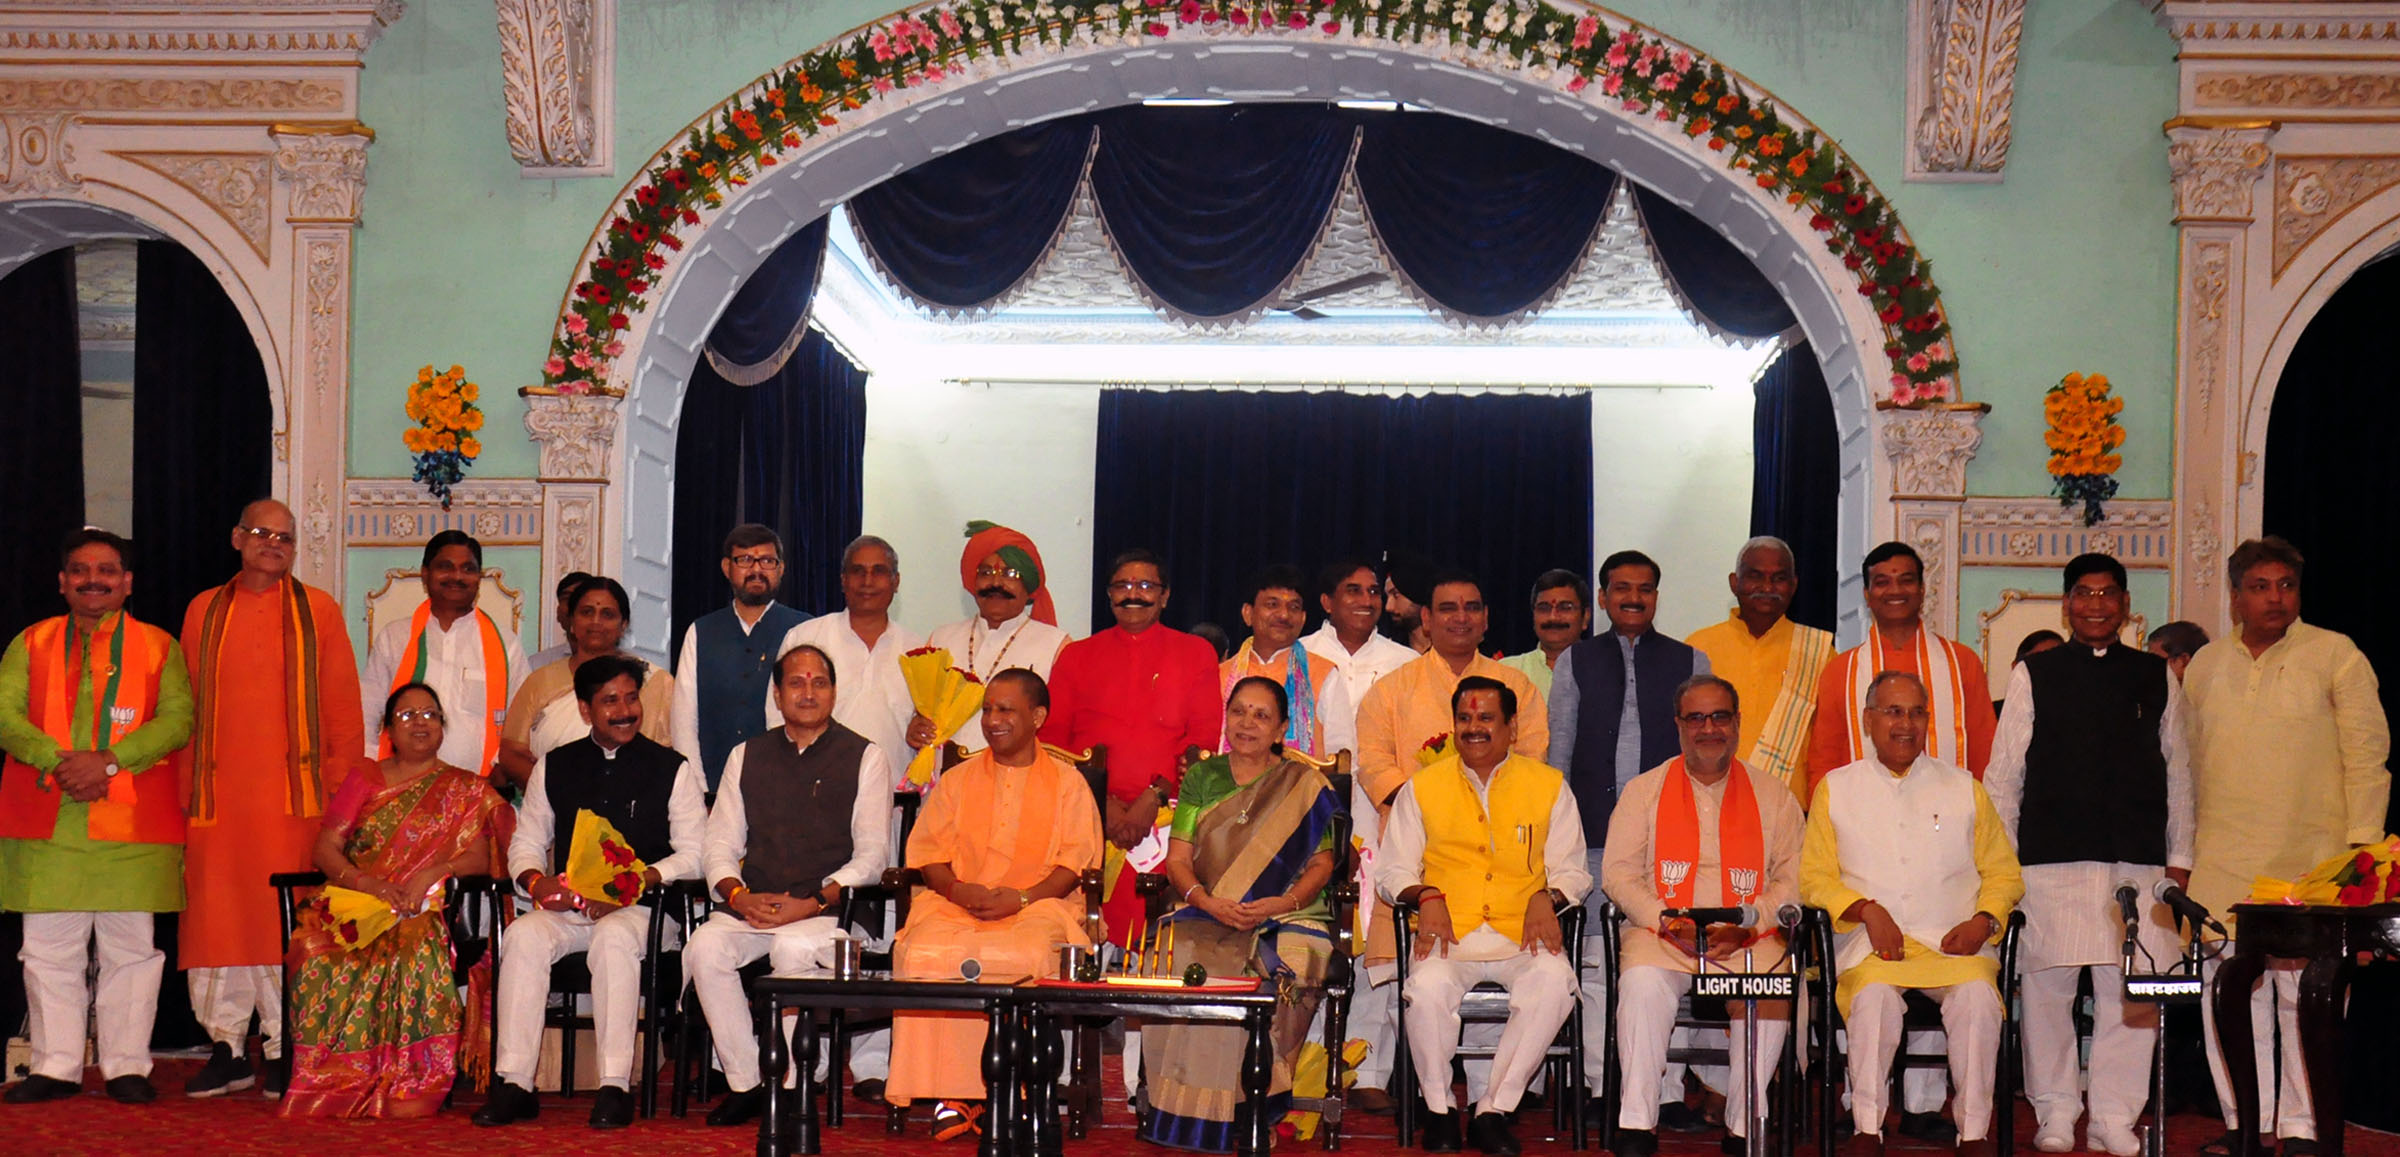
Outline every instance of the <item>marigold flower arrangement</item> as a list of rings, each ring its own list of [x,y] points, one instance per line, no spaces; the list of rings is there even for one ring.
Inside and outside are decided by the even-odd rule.
[[[408,391],[404,412],[416,424],[403,431],[403,443],[414,456],[413,480],[425,485],[446,510],[451,507],[451,492],[483,449],[475,434],[484,426],[485,416],[476,404],[480,387],[464,378],[463,367],[454,364],[441,374],[430,365],[422,367]]]
[[[2055,479],[2053,492],[2064,507],[2083,502],[2085,526],[2096,525],[2105,515],[2102,503],[2117,494],[2119,484],[2113,476],[2123,463],[2117,451],[2127,435],[2115,418],[2123,409],[2123,399],[2109,395],[2110,383],[2105,375],[2070,373],[2048,391],[2043,402],[2048,426],[2044,441],[2051,451],[2047,469]]]

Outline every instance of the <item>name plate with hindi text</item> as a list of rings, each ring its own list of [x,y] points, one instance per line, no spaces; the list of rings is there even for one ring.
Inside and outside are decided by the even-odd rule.
[[[1691,992],[1692,997],[1737,1000],[1782,1000],[1796,998],[1799,979],[1789,971],[1762,974],[1713,972],[1695,975]]]
[[[2201,977],[2181,974],[2147,975],[2129,974],[2124,977],[2127,999],[2144,1002],[2165,1003],[2197,1003],[2204,993]]]

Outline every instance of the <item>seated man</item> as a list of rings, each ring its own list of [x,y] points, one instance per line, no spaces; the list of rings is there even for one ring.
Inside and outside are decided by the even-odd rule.
[[[556,960],[575,952],[587,952],[599,1083],[588,1122],[595,1128],[620,1128],[632,1122],[633,1106],[628,1090],[634,1062],[642,959],[647,949],[649,914],[644,904],[618,907],[574,893],[562,878],[579,812],[589,810],[621,832],[643,864],[645,889],[696,875],[700,867],[706,808],[699,770],[672,749],[642,735],[641,687],[646,668],[640,660],[617,653],[586,660],[574,673],[574,690],[591,734],[548,751],[532,767],[508,853],[509,872],[536,907],[507,926],[495,999],[498,1032],[492,1096],[472,1118],[477,1125],[498,1126],[538,1115],[538,1104],[530,1090],[540,1050],[550,971]]]
[[[1679,1002],[1698,966],[1696,928],[1689,918],[1664,919],[1666,909],[1748,905],[1762,914],[1753,928],[1712,924],[1705,949],[1713,971],[1764,972],[1780,965],[1786,949],[1776,933],[1775,915],[1785,904],[1797,904],[1803,820],[1797,799],[1772,775],[1754,772],[1732,755],[1740,733],[1739,695],[1728,681],[1706,673],[1684,681],[1672,701],[1682,755],[1636,777],[1621,791],[1610,821],[1601,885],[1626,915],[1617,1029],[1622,1069],[1617,1157],[1645,1157],[1655,1151],[1662,1078]],[[1757,1048],[1753,1053],[1738,1020],[1732,1035],[1733,1069],[1739,1073],[1747,1056],[1762,1095],[1771,1081],[1789,1028],[1789,1002],[1761,1003]],[[1731,1080],[1724,1152],[1742,1154],[1750,1120],[1745,1081]]]
[[[1518,705],[1514,691],[1497,679],[1470,674],[1451,693],[1455,753],[1418,770],[1396,794],[1379,850],[1376,888],[1389,902],[1417,904],[1417,934],[1402,998],[1409,1049],[1430,1114],[1422,1140],[1428,1152],[1459,1152],[1463,1134],[1451,1098],[1451,1070],[1461,1028],[1459,1009],[1466,991],[1490,980],[1509,989],[1511,1012],[1492,1059],[1489,1081],[1466,1134],[1481,1151],[1495,1155],[1520,1152],[1508,1121],[1578,997],[1577,977],[1564,952],[1557,910],[1580,902],[1591,886],[1580,814],[1560,772],[1530,757],[1510,754]]]
[[[830,966],[830,946],[840,933],[827,910],[844,889],[877,881],[887,863],[893,768],[882,749],[832,719],[837,680],[831,659],[815,645],[802,644],[778,660],[774,695],[786,722],[783,728],[754,737],[730,752],[708,822],[703,854],[705,874],[726,906],[694,933],[684,952],[686,968],[708,1021],[731,1096],[707,1116],[711,1126],[733,1126],[755,1119],[764,1102],[752,1010],[736,970],[766,954],[775,976],[797,976]]]
[[[1076,768],[1042,750],[1036,736],[1048,712],[1048,689],[1042,678],[1020,667],[996,673],[986,688],[981,724],[988,747],[943,774],[929,793],[908,842],[907,863],[925,876],[893,951],[897,979],[957,979],[965,962],[979,962],[978,975],[999,979],[1050,974],[1061,944],[1089,945],[1082,905],[1075,899],[1081,872],[1101,866],[1102,824],[1091,789]],[[985,1018],[977,1013],[905,1012],[894,1016],[888,1102],[903,1107],[920,1097],[941,1099],[934,1121],[935,1137],[948,1140],[980,1126]]]
[[[1803,847],[1801,877],[1804,900],[1835,915],[1836,1002],[1847,1022],[1850,1096],[1862,1155],[1882,1154],[1888,1075],[1901,1037],[1902,989],[1921,989],[1941,1005],[1961,1152],[1989,1154],[1997,1045],[2002,1018],[1994,946],[2023,889],[2021,870],[1994,804],[1968,772],[1923,753],[1930,718],[1924,682],[1910,672],[1886,671],[1872,678],[1861,719],[1875,754],[1829,771],[1814,791]]]

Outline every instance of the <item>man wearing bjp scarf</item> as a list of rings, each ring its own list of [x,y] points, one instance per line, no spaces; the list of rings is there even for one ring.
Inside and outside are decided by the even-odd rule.
[[[1071,638],[1057,623],[1040,553],[1034,543],[1019,531],[978,519],[966,525],[967,542],[960,561],[961,583],[976,605],[976,614],[932,630],[927,645],[948,650],[953,664],[987,683],[998,671],[1020,666],[1047,679],[1058,654]],[[936,736],[934,723],[920,712],[911,721],[908,739],[918,748],[947,737],[970,755],[986,746],[978,728],[964,727],[951,737]]]

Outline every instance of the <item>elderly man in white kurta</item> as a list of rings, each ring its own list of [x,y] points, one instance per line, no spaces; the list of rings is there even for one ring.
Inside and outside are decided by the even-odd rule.
[[[2152,897],[2162,880],[2188,885],[2194,827],[2191,780],[2182,727],[2182,695],[2164,660],[2119,639],[2129,610],[2124,568],[2105,554],[2084,554],[2065,567],[2065,605],[2073,641],[2019,661],[2013,672],[1984,784],[2018,852],[2026,888],[2021,1012],[2027,1091],[2039,1121],[2034,1147],[2053,1154],[2074,1149],[2074,1124],[2086,1107],[2078,1076],[2078,1041],[2073,1019],[2079,974],[2090,966],[2095,1015],[2089,1065],[2088,1148],[2131,1157],[2141,1150],[2132,1126],[2149,1097],[2148,1077],[2158,1026],[2157,1005],[2126,1001],[2122,963],[2124,924],[2115,893],[2129,883],[2140,895],[2139,971],[2160,972],[2180,956],[2170,916]]]
[[[2024,884],[2003,824],[1981,785],[1967,771],[1924,755],[1925,734],[1932,721],[1924,685],[1914,674],[1887,670],[1870,683],[1861,717],[1875,754],[1833,770],[1820,780],[1812,800],[1802,855],[1802,894],[1807,903],[1835,914],[1836,1003],[1848,1025],[1848,1087],[1861,1150],[1872,1157],[1882,1153],[1890,1067],[1901,1038],[1904,989],[1921,989],[1941,1007],[1961,1153],[1988,1154],[2002,1009],[1995,945]]]
[[[1687,680],[1677,691],[1673,710],[1683,754],[1634,778],[1622,789],[1608,829],[1601,885],[1626,916],[1617,1023],[1618,1048],[1622,1063],[1617,1157],[1645,1157],[1655,1151],[1662,1076],[1678,1007],[1704,950],[1712,970],[1768,971],[1786,955],[1772,914],[1798,901],[1803,819],[1797,800],[1778,777],[1753,771],[1733,757],[1740,733],[1738,692],[1722,678],[1703,674]],[[1757,1047],[1739,1027],[1731,1040],[1734,1071],[1751,1064],[1759,1092],[1767,1089],[1789,1030],[1789,1003],[1761,1004]],[[1668,909],[1746,905],[1765,915],[1752,927],[1712,926],[1705,946],[1698,945],[1692,920],[1663,918]],[[1732,1080],[1726,1122],[1733,1138],[1748,1136],[1747,1082]]]
[[[841,678],[833,719],[876,745],[902,767],[915,751],[906,738],[914,710],[900,666],[900,656],[922,645],[923,639],[889,617],[901,581],[896,551],[880,537],[864,534],[845,548],[839,573],[846,606],[842,612],[822,615],[789,629],[776,653],[778,657],[803,643],[816,646],[832,658]],[[785,723],[771,687],[763,705],[765,730],[780,729]]]

